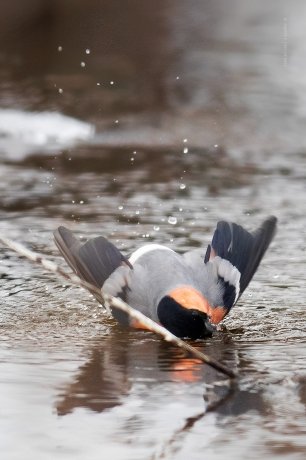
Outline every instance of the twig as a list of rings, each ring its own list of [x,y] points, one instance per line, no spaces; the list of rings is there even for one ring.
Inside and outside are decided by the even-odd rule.
[[[179,446],[173,444],[177,444],[179,438],[182,446],[183,442],[182,436],[187,435],[195,425],[199,421],[209,413],[214,411],[224,404],[226,404],[230,398],[234,395],[237,387],[235,380],[232,379],[227,382],[227,393],[219,399],[207,405],[205,410],[193,416],[186,418],[183,426],[174,432],[172,436],[163,444],[159,450],[155,452],[150,460],[156,460],[167,459],[175,454],[179,450]],[[215,386],[220,384],[224,385],[224,381],[221,382],[215,382]]]
[[[207,355],[201,352],[173,334],[166,329],[147,317],[139,311],[133,308],[119,298],[108,295],[92,284],[82,280],[78,276],[73,273],[69,274],[56,264],[37,253],[31,251],[22,245],[0,235],[0,242],[22,256],[42,266],[48,271],[52,272],[59,275],[67,280],[74,285],[83,287],[95,293],[106,304],[116,309],[118,309],[128,314],[132,318],[141,322],[149,330],[161,336],[167,341],[175,345],[222,373],[233,379],[237,376],[233,371],[221,363]]]

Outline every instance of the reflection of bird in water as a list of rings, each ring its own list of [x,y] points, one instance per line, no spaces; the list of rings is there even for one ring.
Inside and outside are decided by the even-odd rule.
[[[161,386],[169,386],[169,395],[173,394],[171,388],[177,385],[201,385],[201,392],[205,393],[205,385],[215,380],[216,376],[214,370],[198,361],[186,357],[181,350],[155,338],[149,340],[146,334],[146,340],[142,340],[141,333],[115,327],[110,334],[91,350],[89,359],[79,370],[72,383],[68,384],[61,393],[55,407],[59,415],[66,415],[78,407],[83,407],[96,412],[102,412],[122,404],[136,384],[141,384],[142,397],[151,400],[155,397],[159,397],[158,393]],[[214,352],[221,356],[229,351],[221,341],[213,345]]]
[[[96,412],[101,412],[105,410],[119,405],[123,395],[127,394],[130,386],[126,373],[121,370],[125,368],[126,354],[122,347],[119,353],[114,352],[112,348],[107,346],[102,349],[94,348],[89,360],[85,365],[81,367],[75,381],[66,388],[60,400],[56,405],[58,415],[65,415],[71,412],[77,407],[85,407]]]
[[[206,253],[202,250],[189,251],[182,256],[165,246],[153,244],[139,248],[127,260],[114,245],[102,237],[94,238],[82,245],[67,228],[61,227],[54,233],[57,246],[68,263],[81,278],[99,288],[108,294],[119,297],[152,319],[159,322],[177,336],[193,338],[203,338],[211,336],[214,326],[225,317],[247,287],[274,235],[276,226],[276,217],[269,217],[255,233],[250,233],[235,223],[219,222],[213,236],[211,245],[207,248]],[[138,328],[144,326],[138,321],[132,320],[124,313],[113,308],[112,313],[121,322]]]
[[[191,430],[195,424],[199,424],[207,412],[213,412],[217,415],[216,422],[222,423],[223,417],[236,416],[254,410],[263,414],[270,409],[262,390],[257,388],[241,389],[233,381],[231,386],[228,380],[216,381],[216,372],[208,366],[185,357],[180,350],[152,336],[136,331],[121,329],[115,326],[107,337],[101,339],[100,343],[95,345],[90,352],[88,361],[80,367],[72,382],[63,388],[56,403],[56,409],[59,416],[70,414],[77,408],[83,408],[96,413],[108,412],[119,406],[123,406],[122,423],[127,423],[135,417],[144,420],[151,417],[157,422],[175,408],[180,407],[177,417],[181,422],[164,445],[167,450],[175,440]],[[211,353],[221,359],[229,358],[239,363],[243,357],[229,335],[224,341],[221,333],[218,340],[205,342]],[[141,401],[141,406],[137,408],[137,417],[133,412],[133,401]],[[195,346],[203,346],[200,341]]]

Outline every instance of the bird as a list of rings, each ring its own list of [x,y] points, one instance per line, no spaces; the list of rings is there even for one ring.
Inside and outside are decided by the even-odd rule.
[[[250,232],[239,224],[222,220],[217,223],[210,243],[206,248],[196,248],[181,254],[164,245],[152,243],[141,246],[127,257],[111,242],[102,236],[95,237],[82,244],[70,230],[63,226],[58,227],[54,232],[55,242],[61,254],[74,272],[83,280],[106,294],[121,298],[131,306],[164,327],[177,337],[191,339],[205,339],[212,336],[218,325],[229,313],[247,287],[258,267],[276,232],[277,218],[270,215],[255,231]],[[145,329],[144,323],[131,318],[126,313],[111,307],[112,316],[121,324],[135,328]],[[96,288],[92,293],[102,305],[104,299],[98,295]]]

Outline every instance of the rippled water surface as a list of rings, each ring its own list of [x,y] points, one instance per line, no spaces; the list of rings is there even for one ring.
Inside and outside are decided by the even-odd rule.
[[[252,229],[271,213],[279,218],[278,232],[255,277],[219,332],[207,341],[192,343],[239,373],[238,383],[230,389],[222,376],[149,333],[127,330],[117,325],[87,293],[20,259],[7,248],[0,248],[0,447],[4,459],[157,459],[304,459],[306,450],[306,316],[305,312],[306,222],[306,191],[305,4],[301,1],[170,1],[154,3],[131,1],[126,9],[118,2],[94,2],[86,8],[78,1],[72,11],[69,1],[42,4],[31,0],[21,16],[17,0],[5,8],[6,20],[1,19],[0,81],[0,232],[64,265],[53,243],[52,233],[60,223],[72,229],[82,240],[102,233],[127,254],[148,241],[165,244],[180,252],[208,244],[218,219],[232,219]]]

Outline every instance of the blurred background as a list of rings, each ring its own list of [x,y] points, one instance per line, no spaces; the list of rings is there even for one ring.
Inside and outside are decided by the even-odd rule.
[[[228,2],[220,0],[158,1],[151,5],[140,0],[132,0],[128,2],[91,0],[85,4],[82,0],[28,0],[21,5],[17,0],[3,0],[0,26],[1,46],[1,108],[31,111],[58,111],[95,124],[101,142],[140,144],[180,144],[185,136],[195,145],[205,148],[218,144],[237,150],[283,152],[304,145],[303,134],[305,111],[305,61],[304,2],[297,0],[244,1],[232,0]]]
[[[279,220],[279,231],[250,287],[226,321],[226,331],[197,346],[238,371],[241,377],[235,393],[215,410],[198,419],[193,417],[206,410],[209,394],[218,400],[221,391],[210,385],[218,376],[147,334],[120,329],[84,291],[68,286],[1,247],[0,280],[0,404],[0,441],[5,458],[101,458],[101,451],[115,459],[202,458],[204,450],[210,459],[229,458],[305,458],[306,331],[305,320],[306,181],[306,3],[302,0],[104,0],[1,0],[0,29],[0,231],[61,263],[51,237],[58,224],[70,227],[81,240],[103,233],[126,254],[147,242],[163,243],[180,252],[196,247],[207,247],[218,219],[230,219],[254,230],[267,215],[275,214]]]

